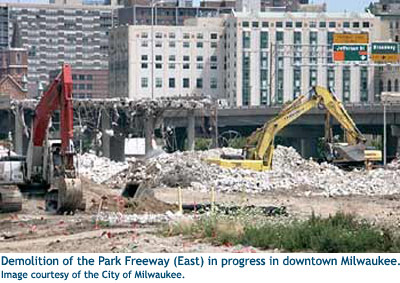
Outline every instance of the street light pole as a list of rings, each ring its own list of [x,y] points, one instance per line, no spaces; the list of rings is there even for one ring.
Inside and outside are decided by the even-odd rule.
[[[387,164],[387,123],[386,106],[386,101],[384,101],[383,104],[383,141],[383,164],[385,168]]]

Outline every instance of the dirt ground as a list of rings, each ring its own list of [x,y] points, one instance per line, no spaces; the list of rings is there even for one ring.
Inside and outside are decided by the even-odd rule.
[[[23,209],[20,213],[0,215],[0,252],[247,252],[252,250],[241,247],[218,247],[181,237],[163,237],[158,233],[162,224],[144,223],[137,221],[122,221],[111,224],[103,221],[96,216],[99,211],[99,205],[102,201],[101,211],[106,214],[123,215],[139,213],[145,216],[151,213],[163,213],[168,210],[176,210],[177,194],[176,189],[160,189],[155,191],[155,198],[142,203],[127,206],[126,202],[119,196],[120,192],[86,181],[84,185],[87,204],[87,210],[71,216],[49,215],[45,212],[43,200],[33,199],[25,199]],[[281,192],[260,195],[236,194],[216,194],[216,202],[223,204],[275,206],[285,206],[290,216],[298,218],[308,217],[312,212],[324,216],[340,211],[344,212],[353,213],[372,222],[394,227],[400,227],[400,196],[373,197],[359,196],[332,198],[299,196]],[[211,193],[203,193],[188,191],[183,191],[183,199],[186,204],[209,202]]]

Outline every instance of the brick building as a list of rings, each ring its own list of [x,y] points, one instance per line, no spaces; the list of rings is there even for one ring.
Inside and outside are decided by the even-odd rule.
[[[104,98],[108,97],[108,70],[104,69],[72,69],[73,89],[73,98]],[[49,75],[50,79],[50,82],[57,76],[60,70],[52,70]]]

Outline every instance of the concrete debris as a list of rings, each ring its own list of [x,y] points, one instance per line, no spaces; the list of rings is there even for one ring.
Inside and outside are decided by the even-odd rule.
[[[139,115],[157,115],[160,111],[177,109],[182,110],[196,110],[209,109],[214,105],[212,101],[209,97],[192,97],[188,98],[184,97],[177,97],[172,98],[168,97],[162,97],[157,99],[146,99],[134,100],[126,98],[91,99],[77,99],[73,101],[75,109],[81,107],[88,108],[114,109],[129,110],[132,116]],[[32,99],[28,99],[24,100],[11,100],[11,108],[20,107],[27,109],[35,109],[38,102],[38,100]]]
[[[16,156],[17,154],[13,151],[12,151],[5,147],[1,145],[0,146],[0,158],[3,157],[12,156]]]
[[[79,171],[81,175],[99,184],[103,183],[119,173],[129,168],[129,162],[116,162],[104,157],[99,157],[94,154],[88,153],[84,154],[79,156],[78,161],[79,159]]]
[[[163,214],[133,214],[111,213],[105,213],[103,212],[97,215],[92,216],[92,221],[106,222],[107,226],[112,226],[128,224],[134,223],[141,224],[152,224],[163,223],[167,222],[181,218],[182,217],[178,214],[168,211]]]
[[[203,152],[178,152],[171,154],[164,154],[150,160],[146,165],[142,162],[132,164],[129,169],[125,170],[107,182],[111,186],[122,188],[127,180],[135,182],[146,182],[146,186],[153,188],[164,187],[179,187],[199,191],[208,191],[213,187],[220,192],[231,192],[264,193],[272,191],[290,191],[304,195],[338,196],[355,195],[390,195],[400,193],[400,173],[395,170],[378,169],[370,171],[362,170],[344,171],[332,165],[325,163],[320,164],[311,160],[304,159],[292,148],[278,146],[274,152],[273,171],[259,172],[240,169],[230,169],[208,164],[201,159],[218,156],[223,152],[227,154],[240,154],[240,150],[228,149],[211,150]]]

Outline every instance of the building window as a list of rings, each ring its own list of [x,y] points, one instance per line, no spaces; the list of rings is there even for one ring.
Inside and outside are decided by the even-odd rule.
[[[196,59],[197,62],[203,62],[203,56],[197,56]]]
[[[360,98],[361,102],[367,102],[368,100],[368,70],[366,67],[362,67],[360,71]]]
[[[196,81],[196,88],[201,89],[203,88],[203,79],[201,78],[197,78]]]
[[[184,33],[183,36],[184,39],[190,39],[190,34],[188,33]]]
[[[93,75],[89,75],[91,74],[87,75],[87,78],[86,79],[90,81],[93,80]]]
[[[310,69],[310,84],[309,82],[310,87],[314,87],[317,86],[317,70],[315,69]]]
[[[333,47],[333,41],[334,33],[332,32],[328,32],[327,37],[327,41],[328,49],[332,49]]]
[[[282,28],[283,26],[283,22],[276,22],[276,27],[278,28]]]
[[[319,25],[320,28],[326,28],[326,22],[320,22]]]
[[[312,20],[309,24],[310,28],[316,28],[317,27],[317,23],[313,21]]]
[[[350,68],[348,67],[344,67],[343,70],[343,100],[344,102],[348,102],[350,101],[351,91],[351,75]]]
[[[211,48],[217,48],[218,44],[217,42],[211,42]]]
[[[196,45],[197,48],[203,48],[203,42],[197,42]]]
[[[336,28],[336,22],[329,22],[329,28]]]
[[[189,56],[185,55],[187,56],[183,56],[183,61],[190,61],[190,56]]]
[[[395,78],[394,89],[395,92],[399,92],[399,81],[400,80],[396,79]]]
[[[260,34],[260,48],[265,49],[269,48],[268,47],[268,32],[264,31],[263,30]]]
[[[79,76],[79,80],[85,80],[85,75],[81,74]]]
[[[176,56],[174,55],[170,55],[169,57],[169,61],[175,61],[176,60]]]
[[[244,27],[249,27],[249,22],[245,21],[242,23],[243,28]]]
[[[160,41],[156,41],[155,46],[157,48],[161,48],[162,46],[162,42]]]
[[[269,26],[269,22],[262,22],[262,27],[264,28],[268,28]]]
[[[249,32],[243,32],[243,48],[250,48],[251,42],[251,33]]]
[[[141,66],[142,69],[147,69],[148,67],[148,63],[142,63]]]
[[[261,52],[260,55],[260,103],[264,105],[268,103],[268,86],[269,88],[268,79],[268,53],[266,52]]]
[[[284,43],[284,33],[280,31],[277,31],[276,34],[276,43],[279,45],[283,45]]]
[[[168,68],[171,69],[175,69],[175,64],[174,63],[170,63],[169,65],[168,63]]]
[[[162,88],[162,78],[158,77],[155,79],[155,87],[158,88]]]
[[[190,42],[186,41],[184,42],[183,43],[183,47],[186,48],[190,48]]]
[[[160,39],[161,37],[162,39],[162,33],[158,32],[156,32],[155,37],[156,38]]]
[[[197,33],[197,39],[203,39],[203,34],[201,33]]]
[[[170,49],[171,48],[175,48],[176,46],[176,45],[175,41],[170,41],[169,44]]]
[[[175,78],[169,78],[169,88],[175,88]]]
[[[217,78],[215,77],[211,77],[210,82],[210,88],[213,89],[217,89]]]
[[[189,78],[183,78],[183,88],[189,88],[190,87],[190,83]]]
[[[162,69],[162,64],[160,63],[156,63],[155,65],[156,69]]]
[[[141,38],[148,38],[148,34],[144,32],[142,33],[141,34]]]
[[[389,79],[387,83],[387,92],[392,92],[392,81]]]
[[[350,28],[350,22],[344,22],[343,25],[344,28]]]
[[[93,88],[93,84],[87,84],[86,87],[87,90],[92,90]]]
[[[359,28],[360,27],[360,23],[358,22],[353,22],[353,28]]]
[[[327,73],[327,84],[328,88],[333,89],[335,88],[335,69],[333,68],[328,68]]]
[[[258,28],[259,26],[259,22],[252,22],[252,27],[254,28]]]
[[[148,86],[148,78],[147,77],[143,77],[142,79],[141,77],[141,87],[143,88],[147,88]]]
[[[296,28],[302,28],[303,25],[302,22],[296,22],[295,25]]]
[[[196,65],[197,67],[196,68],[200,70],[204,68],[203,64],[200,63]]]
[[[370,22],[363,22],[363,28],[369,28],[370,26]]]
[[[218,39],[218,34],[216,33],[211,33],[211,35],[210,36],[212,40],[214,40]]]
[[[301,91],[301,68],[296,67],[295,69],[294,67],[293,75],[294,79],[293,80],[293,99],[296,99],[299,95],[300,97]]]
[[[177,37],[176,36],[175,33],[171,32],[169,34],[169,38],[173,39]]]
[[[250,95],[251,91],[250,86],[250,53],[248,52],[243,52],[242,73],[243,73],[242,82],[242,101],[243,105],[249,105],[250,103]]]
[[[146,55],[142,55],[141,58],[142,61],[147,61],[148,60],[148,56]]]
[[[156,61],[162,61],[162,55],[156,55],[155,58]]]
[[[286,28],[292,28],[293,26],[293,22],[286,22],[285,24]]]

